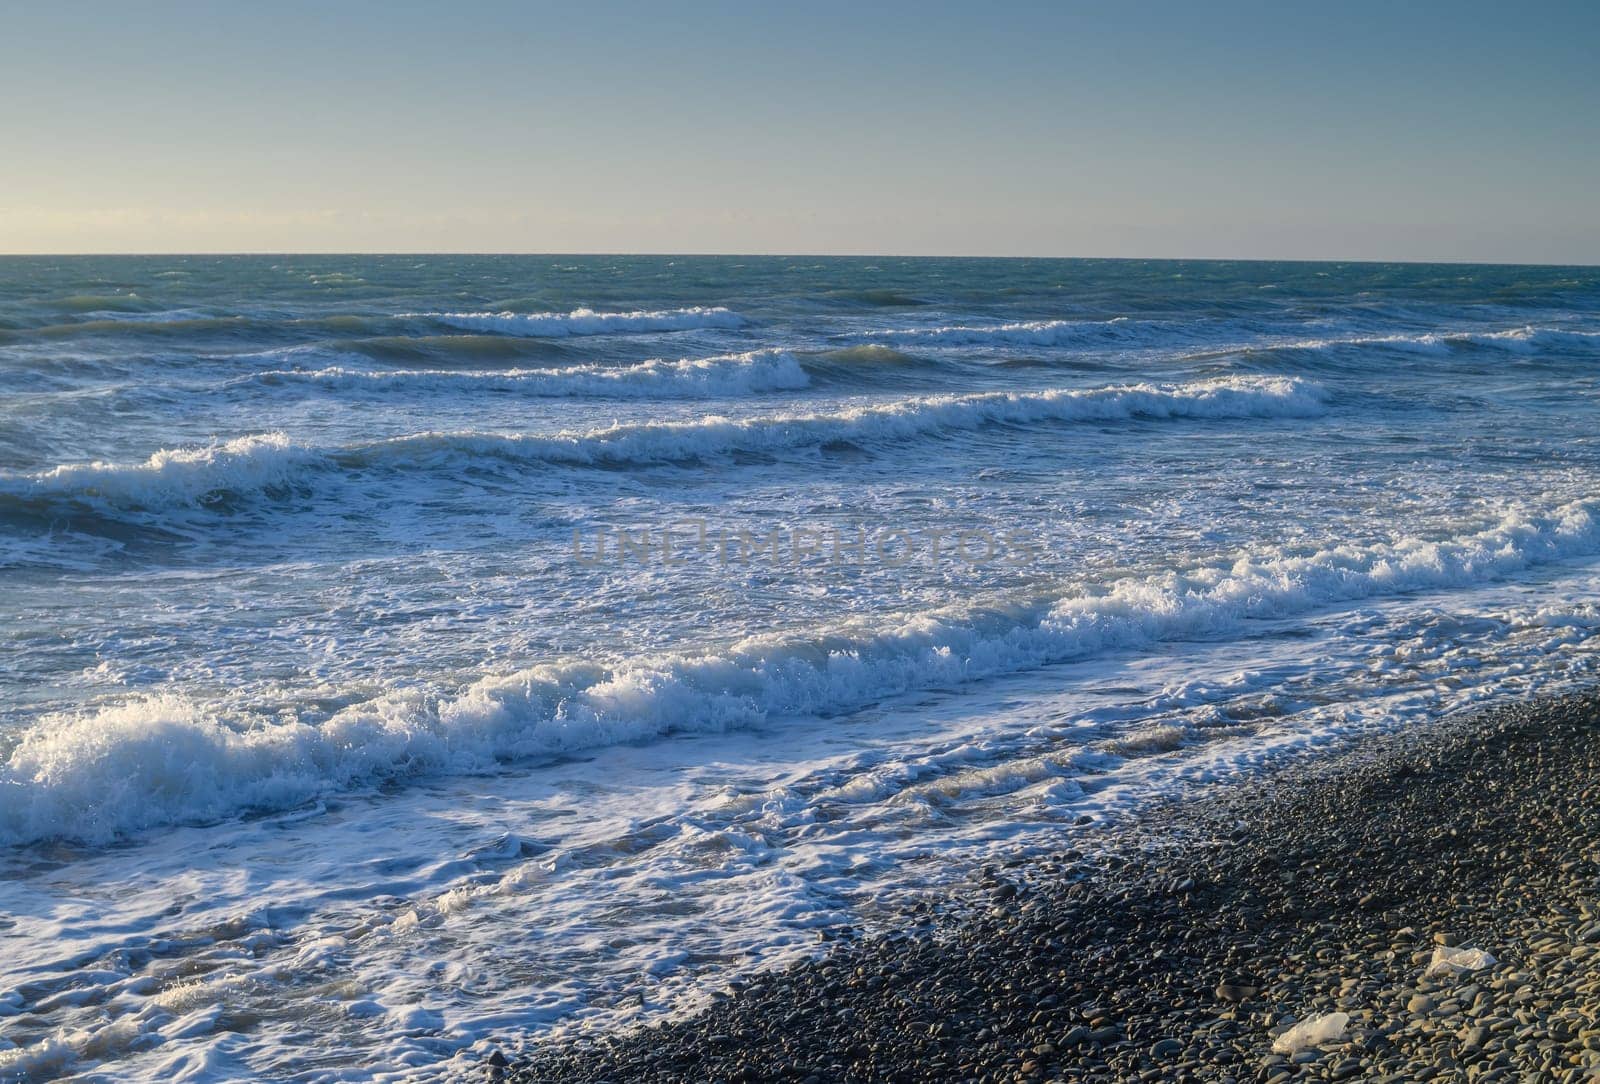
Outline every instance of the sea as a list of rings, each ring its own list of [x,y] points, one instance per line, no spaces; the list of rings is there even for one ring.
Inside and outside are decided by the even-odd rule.
[[[892,923],[921,901],[956,898],[982,868],[1076,847],[1147,809],[1459,711],[1592,683],[1600,615],[1600,268],[1353,263],[778,257],[262,256],[0,258],[0,1080],[450,1080],[492,1051],[583,1038],[693,1010],[740,978]]]

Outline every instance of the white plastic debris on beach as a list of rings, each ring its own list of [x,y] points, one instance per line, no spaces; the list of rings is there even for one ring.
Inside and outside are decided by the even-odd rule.
[[[1442,973],[1455,974],[1491,967],[1497,963],[1497,959],[1484,950],[1472,948],[1456,948],[1445,946],[1438,946],[1435,951],[1431,961],[1424,973],[1425,977]]]
[[[1311,1017],[1296,1024],[1276,1038],[1272,1048],[1275,1053],[1290,1055],[1304,1048],[1337,1040],[1343,1035],[1350,1018],[1348,1014],[1343,1012],[1333,1013]]]

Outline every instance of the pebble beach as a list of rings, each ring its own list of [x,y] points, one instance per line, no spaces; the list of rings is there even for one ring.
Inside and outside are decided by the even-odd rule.
[[[483,1067],[488,1078],[518,1081],[1000,1081],[1583,1080],[1600,1070],[1600,695],[1575,695],[1455,717],[1183,804],[1174,803],[1051,858],[988,868],[943,903],[917,909],[893,930],[839,942],[817,959],[731,987],[699,1015],[583,1042],[536,1047],[515,1064],[496,1052]]]

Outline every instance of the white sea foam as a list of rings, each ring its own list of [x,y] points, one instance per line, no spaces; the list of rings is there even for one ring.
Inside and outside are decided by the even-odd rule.
[[[296,446],[281,432],[243,437],[194,448],[162,450],[137,463],[94,462],[59,466],[43,472],[21,474],[0,472],[0,495],[23,499],[46,500],[62,497],[74,497],[121,507],[158,508],[196,505],[222,493],[251,493],[285,485],[319,459],[315,452]]]
[[[1136,384],[1095,389],[919,397],[826,412],[770,414],[736,419],[712,415],[690,421],[627,424],[551,434],[425,433],[367,443],[327,448],[293,444],[281,434],[242,438],[197,449],[158,452],[142,463],[72,465],[30,475],[0,474],[0,494],[29,499],[83,499],[144,509],[200,504],[219,495],[260,492],[318,470],[435,469],[489,458],[573,465],[616,465],[666,462],[737,452],[773,452],[846,441],[867,443],[910,439],[946,431],[976,429],[987,425],[1133,419],[1227,419],[1312,417],[1324,411],[1324,394],[1316,384],[1280,377],[1232,377],[1179,385]]]
[[[547,397],[678,398],[713,398],[806,388],[810,380],[796,357],[786,350],[766,350],[704,358],[675,360],[658,359],[627,366],[582,365],[559,368],[481,370],[373,370],[335,366],[312,370],[274,370],[256,373],[231,383],[269,386],[302,385],[347,392],[399,392],[404,393],[497,391]]]
[[[445,698],[398,692],[348,707],[322,722],[261,718],[235,719],[179,695],[161,695],[82,714],[47,716],[25,731],[0,771],[0,841],[12,843],[61,836],[94,841],[156,825],[213,819],[251,808],[283,808],[335,790],[417,774],[482,770],[508,758],[533,757],[684,732],[722,731],[775,717],[835,715],[905,692],[947,687],[1118,650],[1177,640],[1226,640],[1245,634],[1253,623],[1362,599],[1483,583],[1544,563],[1600,552],[1600,501],[1575,501],[1542,512],[1511,508],[1479,530],[1439,541],[1403,537],[1368,546],[1342,545],[1312,551],[1264,550],[1219,563],[1109,581],[1094,589],[983,608],[948,608],[876,626],[844,625],[803,634],[752,636],[707,653],[553,663],[480,680]]]
[[[745,319],[725,307],[694,306],[686,308],[655,311],[601,312],[581,307],[568,313],[458,312],[416,313],[399,314],[404,318],[423,318],[454,328],[530,337],[562,337],[592,335],[660,332],[701,329],[734,329],[744,326]]]
[[[392,462],[447,451],[573,464],[602,465],[664,462],[737,452],[773,452],[838,442],[868,443],[905,440],[946,431],[975,429],[994,424],[1194,418],[1295,418],[1316,416],[1324,411],[1324,395],[1317,385],[1289,378],[1229,378],[1178,385],[1131,385],[1094,389],[917,397],[826,412],[764,415],[737,419],[713,416],[690,421],[615,425],[601,429],[545,435],[423,434],[365,447],[359,456],[374,462]]]
[[[922,328],[880,330],[867,333],[873,337],[903,342],[929,344],[1057,347],[1099,342],[1136,343],[1148,340],[1153,332],[1148,322],[1118,318],[1102,321],[1080,321],[1058,320],[1016,322],[997,325],[959,325]]]
[[[1488,347],[1521,354],[1531,354],[1540,350],[1562,347],[1592,349],[1600,345],[1600,332],[1528,325],[1495,331],[1468,330],[1300,340],[1271,344],[1264,348],[1322,351],[1353,347],[1378,347],[1405,352],[1440,356],[1447,355],[1463,347]]]
[[[1169,340],[1183,329],[1182,325],[1121,317],[1103,321],[1046,320],[987,325],[960,325],[868,331],[869,338],[914,345],[989,346],[995,347],[1146,346]],[[1524,354],[1555,348],[1593,349],[1600,341],[1600,331],[1528,325],[1499,330],[1466,329],[1420,333],[1399,333],[1240,343],[1232,349],[1333,350],[1354,347],[1378,347],[1405,352],[1443,356],[1461,348],[1474,346]]]

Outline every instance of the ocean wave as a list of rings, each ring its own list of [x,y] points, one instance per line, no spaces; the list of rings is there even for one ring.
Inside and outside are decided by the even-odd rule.
[[[407,313],[401,317],[428,319],[450,327],[529,337],[561,337],[610,334],[641,333],[702,329],[735,329],[745,325],[745,319],[727,308],[695,306],[687,308],[657,311],[603,312],[582,308],[566,313],[521,314],[512,312]]]
[[[927,364],[926,360],[885,345],[875,343],[837,348],[816,353],[811,357],[841,368],[851,368],[855,369],[897,367],[915,367]]]
[[[915,397],[824,412],[763,415],[740,419],[712,416],[689,421],[622,424],[593,430],[546,435],[422,434],[366,446],[357,454],[372,461],[396,461],[445,450],[578,465],[620,465],[678,461],[722,454],[776,452],[844,441],[867,444],[905,440],[956,430],[970,430],[997,424],[1190,418],[1292,418],[1317,416],[1326,408],[1319,386],[1289,378],[1225,378],[1188,384],[1162,386],[1143,384],[1092,389]]]
[[[806,353],[802,358],[802,366],[823,384],[860,387],[901,387],[909,389],[919,385],[931,387],[938,385],[941,370],[948,371],[951,367],[949,363],[936,357],[913,355],[880,343],[868,343]]]
[[[355,355],[393,364],[436,368],[455,365],[476,366],[533,359],[546,360],[570,356],[570,348],[560,340],[506,336],[497,334],[456,332],[448,334],[391,334],[338,339],[288,348],[280,353],[290,357],[323,354]]]
[[[642,399],[727,397],[808,387],[810,380],[796,356],[787,351],[769,350],[696,359],[668,360],[658,359],[625,366],[585,365],[544,369],[474,370],[428,369],[375,371],[334,366],[313,370],[273,370],[255,373],[231,382],[230,386],[303,386],[343,392],[500,392],[549,397],[587,396]]]
[[[1080,321],[1058,320],[1019,322],[996,325],[959,325],[923,328],[880,330],[866,333],[871,337],[900,342],[943,345],[1052,347],[1105,344],[1122,345],[1142,345],[1157,339],[1169,326],[1119,317],[1103,321]]]
[[[157,509],[205,505],[230,495],[256,493],[290,485],[307,469],[323,461],[314,450],[295,445],[282,432],[242,437],[195,448],[163,449],[139,463],[94,462],[63,465],[32,474],[0,472],[0,496],[19,503],[50,503],[64,498],[133,509]]]
[[[1484,583],[1545,563],[1600,552],[1600,502],[1576,501],[1543,511],[1512,507],[1478,530],[1445,539],[1400,538],[1368,545],[1339,545],[1311,551],[1269,549],[1210,564],[1113,580],[1093,589],[988,607],[948,608],[874,626],[856,624],[744,639],[704,654],[667,654],[612,661],[559,661],[477,680],[449,696],[400,691],[344,708],[325,720],[231,718],[222,710],[172,693],[41,720],[24,732],[0,769],[0,841],[13,845],[56,837],[95,843],[159,825],[210,821],[250,810],[289,808],[330,793],[425,774],[475,772],[500,763],[688,732],[717,732],[776,718],[833,716],[909,692],[947,688],[1119,650],[1147,648],[1163,642],[1234,639],[1261,619],[1283,619],[1351,601]]]
[[[1319,386],[1299,379],[1276,377],[1228,377],[1179,385],[1136,384],[1092,389],[915,397],[824,412],[761,415],[745,418],[710,416],[684,421],[619,424],[591,430],[527,434],[432,432],[329,448],[295,444],[282,434],[251,436],[200,448],[160,451],[141,463],[64,465],[35,474],[0,473],[0,497],[33,502],[71,500],[149,510],[214,503],[223,498],[281,487],[315,470],[434,469],[481,463],[485,458],[582,466],[610,466],[672,462],[726,454],[776,452],[845,441],[862,444],[896,441],[999,424],[1150,419],[1310,418],[1325,411],[1324,396]]]
[[[1465,348],[1483,348],[1530,355],[1549,349],[1595,349],[1600,346],[1600,331],[1529,325],[1497,330],[1462,329],[1418,333],[1404,332],[1293,339],[1275,337],[1255,338],[1262,331],[1242,325],[1228,324],[1235,332],[1246,332],[1236,344],[1219,344],[1204,348],[1206,353],[1239,353],[1285,351],[1329,352],[1373,347],[1417,354],[1443,356]],[[867,337],[907,345],[1045,347],[1100,346],[1136,348],[1194,339],[1198,333],[1194,325],[1120,318],[1104,321],[1053,320],[992,325],[968,325],[871,331]]]
[[[147,313],[158,306],[134,293],[92,294],[72,294],[45,303],[56,311],[71,313]]]
[[[1600,349],[1600,332],[1527,325],[1510,329],[1491,331],[1469,330],[1314,339],[1263,344],[1254,348],[1260,350],[1296,350],[1320,352],[1356,348],[1376,347],[1404,352],[1438,356],[1447,355],[1465,347],[1490,348],[1520,354],[1533,354],[1543,349],[1561,348]]]
[[[237,315],[217,316],[198,316],[184,315],[161,319],[104,318],[100,317],[69,323],[53,324],[31,328],[27,332],[32,336],[55,339],[98,334],[135,335],[153,337],[179,337],[210,333],[222,333],[232,336],[242,336],[259,328],[264,322],[255,318]]]
[[[218,318],[218,314],[194,308],[174,309],[152,309],[113,308],[93,311],[84,314],[98,322],[127,323],[142,323],[162,325],[189,325]]]

